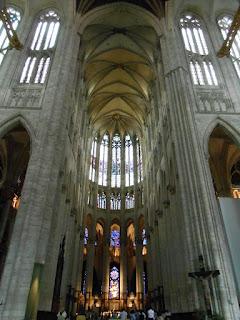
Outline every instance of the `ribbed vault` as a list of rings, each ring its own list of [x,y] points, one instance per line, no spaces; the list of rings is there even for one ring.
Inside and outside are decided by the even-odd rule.
[[[83,14],[89,11],[90,10],[102,5],[111,3],[120,2],[131,3],[142,7],[150,11],[154,14],[159,17],[163,15],[165,10],[164,11],[165,3],[169,0],[127,0],[123,1],[119,0],[77,0],[77,7],[79,12]]]
[[[150,89],[151,83],[154,79],[154,74],[152,66],[154,59],[154,51],[157,46],[157,37],[153,28],[136,19],[129,13],[116,12],[110,17],[100,18],[84,30],[83,38],[85,80],[91,125],[97,130],[119,131],[140,132],[147,113],[150,107]]]

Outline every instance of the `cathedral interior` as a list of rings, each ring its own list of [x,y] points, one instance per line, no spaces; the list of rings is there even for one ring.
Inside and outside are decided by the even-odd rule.
[[[72,319],[92,309],[97,312],[142,310],[151,307],[159,313],[170,309],[173,319],[215,319],[240,320],[240,103],[240,13],[239,0],[7,0],[0,3],[0,320],[55,320],[57,312],[65,310]]]

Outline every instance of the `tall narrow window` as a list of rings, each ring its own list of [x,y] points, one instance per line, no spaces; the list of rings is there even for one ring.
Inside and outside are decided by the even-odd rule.
[[[98,184],[100,185],[107,186],[107,175],[108,157],[109,139],[109,135],[107,134],[106,133],[103,137],[100,148],[99,165],[99,171]]]
[[[110,198],[110,209],[113,210],[120,210],[121,208],[121,197],[120,193],[114,194],[116,193],[111,193]]]
[[[0,19],[0,64],[1,64],[9,46],[9,41],[7,36],[6,29],[5,29],[2,21]],[[21,19],[21,15],[19,11],[12,7],[6,8],[10,18],[14,31],[15,30],[18,28],[19,23]]]
[[[134,193],[132,192],[127,192],[125,200],[125,209],[130,209],[134,208],[135,200]]]
[[[89,228],[85,227],[84,234],[84,245],[87,245],[88,243],[88,229]]]
[[[142,155],[142,151],[139,139],[137,137],[136,139],[136,143],[137,159],[137,167],[138,179],[138,183],[142,181],[143,179],[143,172]]]
[[[97,138],[94,138],[93,143],[92,141],[91,156],[91,160],[89,172],[89,178],[91,181],[95,181],[96,167],[96,161],[97,145]]]
[[[28,56],[25,62],[20,79],[20,83],[44,84],[48,74],[56,43],[57,38],[60,25],[59,18],[55,11],[50,10],[40,16],[35,31],[30,47],[28,50]]]
[[[128,134],[125,138],[125,184],[126,186],[130,186],[134,184],[134,173],[133,154],[133,146],[132,141],[129,135]]]
[[[98,195],[98,199],[97,204],[98,208],[102,209],[106,209],[106,196],[105,192],[99,192]]]
[[[240,79],[240,32],[238,29],[238,31],[233,42],[232,47],[230,51],[230,56],[232,60],[234,66],[238,76]],[[226,15],[221,17],[218,19],[218,25],[219,25],[224,41],[227,37],[227,35],[233,21],[233,18],[230,16]]]
[[[190,71],[192,75],[193,83],[196,85],[203,85],[218,86],[218,81],[215,72],[214,68],[209,55],[209,51],[203,30],[200,22],[197,18],[190,14],[188,14],[181,18],[180,21],[181,31],[186,51],[188,55],[190,67]]]
[[[121,138],[119,134],[115,134],[112,140],[112,173],[111,186],[114,187],[120,187],[121,181]]]
[[[109,299],[119,299],[120,287],[120,274],[119,269],[116,265],[112,266],[110,270],[109,285]]]

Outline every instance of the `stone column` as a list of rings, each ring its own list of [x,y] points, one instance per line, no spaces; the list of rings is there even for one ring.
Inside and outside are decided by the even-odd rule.
[[[143,263],[142,248],[143,248],[142,243],[142,239],[141,230],[139,229],[139,225],[138,221],[136,225],[135,223],[135,230],[136,236],[135,240],[136,244],[136,295],[139,303],[138,308],[142,308],[143,307],[142,303],[143,299]]]
[[[93,218],[91,227],[89,229],[89,235],[87,247],[87,268],[86,266],[87,273],[86,286],[87,296],[89,297],[88,304],[89,302],[88,306],[91,306],[92,302],[92,298],[93,278],[94,261],[95,249],[95,241],[96,231],[96,227],[95,218],[94,220]]]
[[[107,299],[108,301],[109,285],[109,262],[110,264],[109,255],[109,250],[110,228],[110,227],[107,221],[104,227],[103,244],[103,276],[102,285],[103,299],[105,302],[105,304]],[[106,307],[108,306],[106,305],[105,305]]]
[[[187,271],[194,270],[198,267],[197,263],[199,254],[203,253],[205,261],[209,268],[219,269],[221,274],[213,284],[220,296],[213,296],[213,308],[218,312],[222,313],[229,320],[239,318],[239,309],[232,274],[226,273],[228,260],[227,253],[222,250],[220,237],[222,236],[217,227],[221,225],[221,223],[217,212],[213,210],[212,201],[208,196],[208,184],[206,180],[206,173],[203,166],[204,163],[203,154],[200,148],[194,114],[196,100],[193,95],[193,86],[187,70],[186,64],[180,60],[179,55],[178,38],[174,29],[168,31],[168,35],[166,39],[161,39],[161,44],[163,51],[164,62],[166,66],[165,73],[166,85],[169,102],[169,110],[172,127],[172,133],[176,154],[178,155],[176,159],[179,175],[180,194],[182,209],[182,227],[185,234],[185,246],[183,249],[182,263],[185,263],[186,273],[185,283],[188,288],[188,304],[186,298],[186,309],[190,307],[191,309],[198,305],[193,284],[187,277]]]
[[[69,27],[63,28],[61,34],[62,41],[60,41],[55,54],[48,80],[48,84],[44,92],[41,105],[42,111],[38,118],[37,139],[31,131],[32,151],[27,170],[26,177],[23,189],[21,205],[18,212],[6,263],[7,268],[5,268],[1,283],[0,291],[3,301],[3,306],[1,311],[1,319],[19,320],[24,318],[32,279],[36,255],[41,247],[41,255],[38,256],[42,263],[45,263],[48,242],[57,186],[59,170],[64,152],[63,151],[66,131],[64,129],[67,123],[67,117],[69,110],[67,106],[71,105],[71,92],[74,75],[70,70],[74,70],[76,59],[75,52],[77,52],[78,44],[79,40],[75,31]],[[40,238],[45,240],[40,243]],[[63,50],[65,54],[63,58],[62,54]],[[42,237],[42,233],[45,233],[45,237]]]
[[[120,245],[121,243],[120,250],[120,296],[122,300],[122,307],[126,308],[127,307],[126,302],[128,301],[124,300],[127,298],[127,236],[126,231],[125,220],[121,225],[121,240]]]

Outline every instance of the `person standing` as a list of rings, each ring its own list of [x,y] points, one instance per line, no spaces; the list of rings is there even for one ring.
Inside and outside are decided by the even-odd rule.
[[[123,309],[122,310],[120,313],[120,319],[122,320],[126,320],[127,318],[128,313]]]

